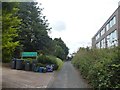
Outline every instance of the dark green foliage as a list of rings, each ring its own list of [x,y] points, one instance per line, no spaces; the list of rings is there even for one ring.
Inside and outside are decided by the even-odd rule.
[[[46,67],[46,65],[41,63],[37,63],[36,66],[37,67]]]
[[[48,56],[44,55],[40,55],[40,57],[39,55],[37,59],[38,63],[47,64],[57,64],[57,61],[53,59]]]
[[[25,58],[21,60],[27,61],[31,62],[29,63],[36,62],[38,61],[31,58]]]
[[[120,48],[116,47],[117,48],[105,49],[99,49],[101,50],[95,49],[89,49],[89,50],[84,48],[80,48],[78,52],[75,55],[72,60],[73,65],[78,68],[85,78],[88,79],[93,86],[93,87],[98,88],[120,88]]]
[[[37,2],[21,2],[19,6],[19,10],[20,9],[18,13],[19,18],[23,19],[22,20],[22,24],[21,22],[20,28],[18,40],[19,40],[21,45],[23,45],[23,51],[33,51],[44,50],[44,49],[46,46],[48,42],[46,42],[50,40],[49,39],[48,32],[49,30],[47,21],[49,21],[45,19],[45,16],[42,16],[42,10],[44,9],[42,9],[35,5],[37,5]]]
[[[54,51],[53,51],[55,56],[63,60],[65,60],[69,52],[69,49],[68,48],[61,38],[55,38],[54,40],[54,44],[55,48],[54,46]]]

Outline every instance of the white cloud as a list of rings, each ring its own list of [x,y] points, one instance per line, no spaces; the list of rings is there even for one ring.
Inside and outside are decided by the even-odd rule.
[[[59,21],[55,21],[52,26],[53,29],[57,31],[59,31],[66,30],[66,26],[65,22],[64,22],[60,20]]]

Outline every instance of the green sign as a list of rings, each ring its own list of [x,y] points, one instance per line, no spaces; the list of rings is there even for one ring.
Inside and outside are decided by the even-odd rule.
[[[37,56],[37,52],[22,52],[22,57],[36,57]]]

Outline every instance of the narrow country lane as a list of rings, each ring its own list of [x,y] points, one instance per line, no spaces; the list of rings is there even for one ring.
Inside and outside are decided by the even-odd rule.
[[[52,84],[48,87],[53,88],[90,88],[90,87],[85,80],[81,77],[79,72],[74,68],[70,61],[68,61],[64,63],[63,67],[55,76],[55,78],[53,82],[50,83]]]

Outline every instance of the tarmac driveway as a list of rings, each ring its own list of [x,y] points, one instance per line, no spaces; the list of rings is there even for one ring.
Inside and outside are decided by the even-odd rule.
[[[49,88],[91,88],[91,87],[86,80],[81,77],[83,76],[81,76],[79,71],[74,68],[70,61],[66,61],[68,62],[65,62],[62,69],[57,73],[55,73],[55,77],[53,81],[49,84]]]

